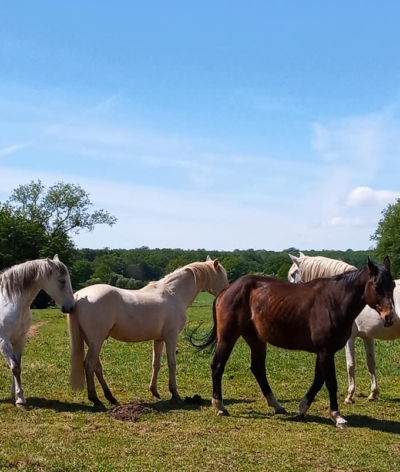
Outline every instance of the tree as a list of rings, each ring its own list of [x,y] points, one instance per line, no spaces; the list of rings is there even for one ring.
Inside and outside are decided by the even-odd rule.
[[[78,185],[60,182],[56,183],[47,189],[40,180],[36,180],[24,185],[21,185],[13,191],[7,203],[12,209],[14,213],[38,224],[44,228],[48,234],[52,236],[59,235],[66,235],[72,232],[77,234],[82,230],[93,231],[96,224],[106,224],[111,226],[116,223],[117,219],[106,211],[102,209],[90,213],[88,208],[92,205],[88,193]]]
[[[400,199],[397,199],[396,203],[387,205],[389,206],[382,211],[383,218],[379,221],[378,226],[375,232],[370,238],[377,243],[375,253],[378,259],[381,260],[387,255],[390,257],[392,265],[392,274],[397,278],[400,274]]]
[[[42,227],[35,222],[27,220],[21,216],[14,215],[8,205],[0,205],[0,270],[7,268],[15,264],[38,258],[41,250],[48,242],[48,238],[46,233]]]

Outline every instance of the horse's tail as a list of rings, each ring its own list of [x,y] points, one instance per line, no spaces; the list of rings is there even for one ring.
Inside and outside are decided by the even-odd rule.
[[[192,346],[199,350],[204,350],[208,349],[211,352],[215,351],[218,342],[217,335],[217,326],[216,309],[216,305],[218,298],[217,296],[214,300],[212,309],[213,317],[213,326],[210,332],[207,333],[199,338],[196,338],[195,335],[201,325],[189,332],[187,332],[187,337],[189,341]]]
[[[84,359],[84,340],[83,333],[80,327],[75,305],[75,309],[68,316],[68,322],[70,341],[70,351],[71,373],[70,377],[72,389],[75,391],[83,389],[85,384]]]

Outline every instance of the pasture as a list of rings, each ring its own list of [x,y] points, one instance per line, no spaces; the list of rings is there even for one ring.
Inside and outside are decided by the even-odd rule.
[[[341,411],[350,424],[349,430],[337,430],[328,416],[328,399],[326,387],[320,392],[304,423],[293,420],[299,403],[312,382],[314,370],[314,355],[269,347],[267,365],[271,386],[277,398],[289,412],[290,416],[275,416],[266,403],[249,369],[249,349],[242,340],[237,344],[229,361],[223,378],[224,400],[232,416],[219,418],[210,404],[211,388],[210,368],[211,354],[195,352],[182,334],[179,338],[177,360],[177,380],[181,397],[198,394],[205,400],[203,405],[187,402],[179,404],[169,402],[168,371],[164,352],[159,382],[160,401],[153,398],[148,389],[151,373],[151,343],[128,344],[107,340],[101,354],[105,377],[115,395],[121,403],[142,401],[145,409],[137,421],[121,421],[104,412],[94,412],[86,397],[86,392],[72,393],[69,384],[69,343],[66,318],[59,310],[34,311],[34,323],[38,323],[35,335],[30,338],[24,351],[22,373],[25,393],[30,409],[22,412],[10,403],[11,375],[4,361],[0,369],[0,470],[41,471],[139,471],[168,470],[172,471],[259,470],[284,471],[381,471],[396,470],[400,464],[400,342],[377,342],[376,350],[381,396],[378,402],[367,402],[369,383],[362,343],[357,341],[357,394],[354,406],[342,404],[348,389],[344,350],[337,353],[336,360]],[[188,327],[204,322],[201,329],[211,328],[211,296],[202,293],[188,311]]]

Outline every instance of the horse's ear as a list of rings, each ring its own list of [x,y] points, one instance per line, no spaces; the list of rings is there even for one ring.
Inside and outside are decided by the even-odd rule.
[[[208,261],[212,261],[212,260],[208,254],[206,259],[207,263]]]
[[[298,267],[300,263],[300,258],[293,255],[289,253],[290,254],[288,254],[293,263],[297,265]]]
[[[370,275],[375,276],[379,273],[379,269],[378,269],[377,265],[375,265],[370,259],[368,255],[368,270],[369,268]]]
[[[301,257],[306,257],[304,253],[300,251],[299,252],[299,257],[300,257],[303,258]]]
[[[219,263],[218,259],[216,259],[213,261],[213,265],[216,270],[219,265]]]
[[[55,254],[53,258],[53,261],[59,261],[59,259],[58,254]]]
[[[391,262],[389,256],[387,255],[384,260],[383,263],[387,270],[390,272],[391,268]]]

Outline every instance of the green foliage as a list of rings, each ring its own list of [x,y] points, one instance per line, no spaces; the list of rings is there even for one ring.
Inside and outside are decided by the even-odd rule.
[[[48,238],[44,229],[34,221],[30,221],[19,215],[15,215],[7,205],[0,205],[0,270],[25,261],[37,258],[42,248],[48,244]]]
[[[392,273],[396,278],[400,276],[400,199],[398,199],[395,204],[389,204],[387,208],[382,212],[383,218],[379,221],[377,229],[370,239],[377,243],[375,253],[379,260],[383,260],[386,255],[389,255],[392,265]]]
[[[36,222],[44,228],[48,234],[54,235],[59,234],[65,235],[71,232],[78,233],[84,229],[92,232],[96,224],[106,224],[111,226],[116,223],[117,219],[104,210],[98,210],[89,214],[89,208],[92,204],[88,193],[78,185],[60,182],[53,185],[47,189],[40,180],[36,180],[24,185],[21,185],[13,191],[7,203],[13,208],[14,213]]]

